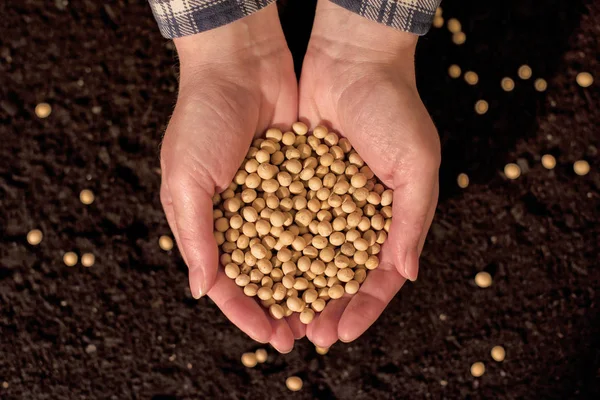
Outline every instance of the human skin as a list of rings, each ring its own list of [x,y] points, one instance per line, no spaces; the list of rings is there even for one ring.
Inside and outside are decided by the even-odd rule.
[[[347,137],[365,162],[387,187],[394,189],[393,208],[393,220],[388,239],[381,249],[379,267],[369,273],[357,294],[329,302],[323,312],[319,314],[307,328],[307,337],[318,346],[329,347],[339,339],[346,342],[356,339],[376,320],[407,279],[417,279],[419,259],[436,207],[439,189],[438,174],[440,162],[440,144],[438,134],[418,94],[415,78],[414,58],[417,36],[395,30],[352,13],[326,0],[319,0],[311,38],[304,61],[299,90],[299,116],[311,125],[326,124]]]
[[[297,316],[275,321],[253,298],[245,296],[240,288],[219,269],[218,250],[213,234],[212,201],[213,195],[227,188],[245,156],[253,138],[272,126],[287,126],[297,119],[297,82],[293,67],[293,60],[286,43],[278,18],[276,6],[272,5],[252,15],[217,29],[175,40],[180,62],[179,92],[176,105],[164,137],[161,152],[162,181],[161,188],[161,201],[182,255],[189,269],[190,290],[195,299],[207,294],[232,322],[251,337],[260,342],[269,342],[282,353],[291,351],[295,338],[304,337],[305,326],[300,323]]]
[[[299,96],[291,58],[273,5],[248,17],[217,29],[175,40],[181,64],[179,96],[163,142],[161,161],[163,173],[161,200],[181,253],[189,269],[190,290],[195,299],[207,294],[233,323],[257,341],[270,343],[281,352],[291,351],[294,340],[307,335],[317,346],[328,347],[339,339],[349,341],[356,339],[373,323],[407,279],[415,280],[418,272],[418,259],[437,204],[440,146],[436,130],[417,93],[414,71],[416,36],[396,31],[353,14],[325,0],[320,0],[311,39],[304,63]],[[297,316],[277,321],[270,317],[254,299],[247,297],[218,267],[218,249],[212,233],[212,195],[227,188],[254,138],[271,126],[288,127],[299,116],[313,126],[324,123],[348,138],[365,161],[386,186],[394,189],[393,222],[388,240],[382,249],[380,267],[369,273],[358,294],[329,302],[324,311],[308,326],[301,325]]]

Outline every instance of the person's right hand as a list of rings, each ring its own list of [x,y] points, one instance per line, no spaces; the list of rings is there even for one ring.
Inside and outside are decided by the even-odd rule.
[[[212,196],[228,187],[244,158],[254,136],[273,126],[288,126],[297,119],[297,83],[293,68],[293,61],[280,26],[275,4],[247,17],[222,27],[199,34],[174,40],[180,60],[180,79],[178,100],[162,144],[161,157],[162,176],[161,199],[168,221],[189,270],[190,289],[195,299],[207,294],[233,323],[255,340],[270,343],[281,352],[290,352],[295,338],[304,337],[305,329],[297,317],[274,321],[253,298],[247,297],[234,281],[226,277],[219,265],[218,248],[213,235]]]

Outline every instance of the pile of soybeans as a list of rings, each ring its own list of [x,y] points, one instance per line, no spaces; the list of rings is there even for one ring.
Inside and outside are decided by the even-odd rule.
[[[284,132],[273,127],[267,131],[264,139],[255,139],[233,181],[225,191],[214,196],[214,234],[221,251],[220,261],[224,268],[225,274],[241,287],[247,296],[257,296],[273,318],[280,319],[297,312],[301,321],[306,324],[312,321],[316,312],[321,312],[329,300],[355,294],[366,278],[368,271],[377,268],[379,263],[378,255],[391,225],[393,191],[384,187],[347,140],[321,126],[317,126],[310,136],[306,124],[298,122],[293,124],[292,131]]]

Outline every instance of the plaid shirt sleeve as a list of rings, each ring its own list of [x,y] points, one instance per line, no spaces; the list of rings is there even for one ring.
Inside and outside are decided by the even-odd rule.
[[[209,30],[227,24],[251,14],[267,6],[276,0],[149,0],[152,11],[157,22],[161,33],[166,38],[175,38],[194,34]]]
[[[369,19],[403,31],[410,32],[419,35],[423,35],[428,32],[434,17],[436,9],[440,4],[442,0],[330,0],[334,3],[349,10]]]

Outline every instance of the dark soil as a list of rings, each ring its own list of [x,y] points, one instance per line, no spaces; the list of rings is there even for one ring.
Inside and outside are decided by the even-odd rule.
[[[161,39],[145,0],[77,1],[72,2],[28,0],[0,4],[0,209],[0,381],[1,399],[96,399],[337,398],[342,399],[439,398],[600,398],[599,232],[600,162],[598,155],[600,86],[600,4],[594,0],[493,2],[445,0],[444,18],[459,17],[468,40],[463,46],[453,45],[447,29],[435,29],[421,41],[417,59],[421,93],[438,127],[444,147],[440,206],[424,253],[419,281],[406,286],[365,336],[351,344],[336,344],[327,356],[318,356],[305,338],[290,355],[279,355],[271,349],[268,363],[251,370],[242,367],[239,355],[258,346],[231,325],[208,299],[193,301],[186,286],[186,268],[177,252],[161,252],[156,240],[169,232],[159,201],[158,148],[177,94],[176,57],[171,43]],[[532,81],[517,80],[513,93],[502,92],[499,84],[502,76],[516,77],[516,68],[525,62],[550,83],[547,93],[535,93]],[[306,29],[311,11],[305,0],[290,1],[283,21]],[[98,259],[93,268],[66,268],[62,262],[62,253],[93,251]],[[451,62],[479,73],[480,84],[474,87],[448,77],[446,70]],[[526,173],[516,181],[507,181],[501,173],[504,163],[518,161]],[[284,379],[293,373],[304,378],[305,388],[294,396],[285,389]],[[596,83],[585,91],[575,84],[575,74],[584,69],[596,75]],[[42,100],[53,104],[53,114],[46,120],[37,119],[32,109]],[[495,280],[489,289],[476,288],[472,277],[485,269]],[[46,237],[38,247],[27,246],[25,235],[32,228],[40,228]],[[591,173],[582,178],[573,174],[572,162],[583,158],[591,163]],[[91,188],[98,196],[92,206],[82,206],[77,197],[82,188]],[[306,37],[286,25],[295,51],[300,53]],[[559,162],[552,172],[541,167],[540,156],[552,152]],[[503,364],[491,360],[490,348],[502,344],[508,353]],[[475,100],[487,98],[491,110],[482,117],[472,112]],[[473,378],[468,371],[474,361],[483,361],[487,369],[483,378]],[[472,179],[467,190],[457,189],[456,174],[466,172]],[[295,9],[309,9],[301,17]]]

